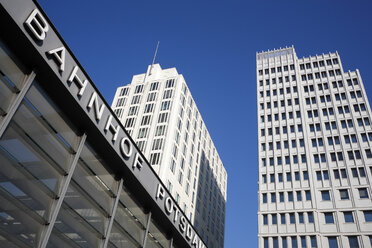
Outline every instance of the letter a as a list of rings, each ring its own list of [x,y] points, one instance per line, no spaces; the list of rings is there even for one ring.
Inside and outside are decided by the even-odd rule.
[[[55,59],[59,62],[59,70],[63,72],[64,71],[65,63],[65,49],[63,46],[49,51],[48,50],[48,54],[53,55]]]

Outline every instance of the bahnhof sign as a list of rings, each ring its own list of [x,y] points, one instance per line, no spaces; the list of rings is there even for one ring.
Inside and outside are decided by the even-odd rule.
[[[36,1],[28,0],[0,0],[0,217],[0,247],[130,247],[162,248],[183,247],[206,248],[202,240],[116,117],[113,112]]]

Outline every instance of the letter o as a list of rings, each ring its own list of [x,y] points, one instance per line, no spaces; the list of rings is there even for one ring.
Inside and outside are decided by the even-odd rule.
[[[169,197],[167,197],[164,202],[165,208],[166,211],[168,215],[172,213],[173,209],[173,202],[171,198]]]
[[[123,137],[121,140],[120,146],[120,150],[122,154],[125,157],[123,158],[129,159],[132,154],[133,148],[132,150],[132,145],[130,141],[127,137]],[[127,153],[126,150],[125,146],[129,147],[128,148],[128,149]]]

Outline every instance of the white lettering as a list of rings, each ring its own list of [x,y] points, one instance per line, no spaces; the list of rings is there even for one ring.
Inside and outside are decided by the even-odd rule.
[[[165,190],[161,184],[158,184],[157,195],[156,193],[156,198],[163,199],[165,195]]]
[[[197,235],[195,234],[192,242],[191,245],[197,248],[198,242]]]
[[[112,141],[115,142],[119,133],[120,127],[120,125],[117,125],[115,128],[114,125],[112,123],[113,116],[111,115],[110,115],[107,120],[106,125],[104,129],[104,130],[106,133],[109,129],[113,135]]]
[[[99,121],[101,118],[103,114],[103,112],[105,108],[103,102],[99,108],[98,101],[98,94],[95,92],[94,91],[90,99],[89,103],[87,107],[89,110],[93,107],[93,103],[94,103],[95,115],[96,120]]]
[[[203,240],[199,240],[199,246],[197,247],[201,248],[205,248],[205,246],[203,242],[201,241]]]
[[[75,66],[72,71],[68,80],[69,83],[75,82],[75,83],[80,89],[79,93],[77,94],[80,96],[82,96],[86,87],[88,83],[87,79],[82,82],[82,81],[77,75],[78,66]]]
[[[132,150],[132,145],[130,141],[127,137],[123,137],[120,144],[120,148],[121,152],[124,157],[124,158],[129,159],[132,153],[133,149]],[[128,150],[126,153],[125,145],[125,143],[128,148]]]
[[[56,60],[58,61],[59,65],[59,70],[63,72],[64,71],[65,63],[65,49],[63,46],[49,51],[48,50],[48,54],[53,55]]]
[[[165,209],[168,215],[172,213],[173,209],[173,202],[171,198],[169,197],[168,196],[165,200]]]
[[[180,222],[179,227],[182,233],[184,233],[186,229],[186,218],[182,215],[180,218]]]
[[[173,221],[176,222],[178,218],[178,216],[180,212],[176,206],[174,207],[176,211],[175,210],[174,219]]]
[[[193,232],[191,231],[193,231],[191,225],[189,224],[187,224],[186,236],[187,240],[191,240]]]
[[[142,166],[143,160],[140,156],[139,153],[136,153],[136,155],[133,165],[132,164],[133,169],[136,168],[141,169],[143,165]]]
[[[30,15],[25,22],[25,23],[30,30],[32,32],[36,39],[42,41],[44,40],[49,29],[49,27],[44,17],[43,17],[38,9],[34,9]]]

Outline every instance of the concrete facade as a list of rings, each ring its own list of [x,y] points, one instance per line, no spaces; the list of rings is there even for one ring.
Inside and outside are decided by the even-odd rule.
[[[133,76],[132,83],[117,89],[112,105],[113,110],[149,161],[153,168],[159,176],[178,203],[205,241],[208,247],[223,247],[224,234],[227,174],[199,111],[182,75],[177,72],[176,68],[162,69],[159,64],[149,66],[146,73]]]
[[[257,53],[257,101],[259,168],[259,190],[258,229],[259,247],[371,247],[372,230],[371,173],[372,160],[371,147],[372,136],[370,107],[359,71],[344,71],[339,54],[336,52],[298,59],[293,47]]]

